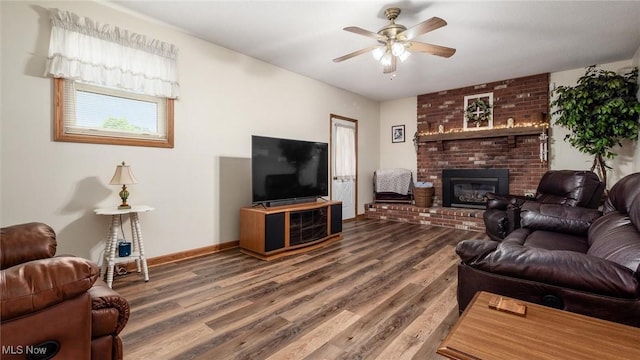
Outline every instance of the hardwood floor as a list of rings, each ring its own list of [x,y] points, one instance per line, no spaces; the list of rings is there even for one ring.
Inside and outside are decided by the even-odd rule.
[[[117,277],[113,287],[130,301],[131,317],[122,334],[125,359],[425,359],[439,359],[435,349],[458,318],[456,298],[457,260],[454,249],[459,240],[486,237],[483,233],[413,224],[372,220],[360,220],[344,224],[342,241],[305,253],[267,262],[245,255],[234,249],[208,256],[150,268],[150,282],[144,283],[138,273]]]

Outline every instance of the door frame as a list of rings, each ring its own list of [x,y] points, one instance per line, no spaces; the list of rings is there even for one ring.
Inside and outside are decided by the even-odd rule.
[[[358,215],[358,181],[359,177],[358,175],[359,171],[358,162],[359,158],[358,149],[358,121],[359,120],[331,113],[329,119],[329,137],[330,155],[329,159],[330,195],[331,193],[330,199],[333,200],[333,160],[334,156],[333,137],[333,119],[335,119],[354,123],[355,133],[355,157],[356,171],[354,183],[354,200],[355,214],[353,219],[347,219],[344,221],[349,221],[357,219]]]

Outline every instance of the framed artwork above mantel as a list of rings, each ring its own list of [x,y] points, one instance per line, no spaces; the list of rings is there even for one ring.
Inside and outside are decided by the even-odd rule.
[[[486,93],[464,96],[463,128],[464,131],[493,129],[493,92],[489,93]]]

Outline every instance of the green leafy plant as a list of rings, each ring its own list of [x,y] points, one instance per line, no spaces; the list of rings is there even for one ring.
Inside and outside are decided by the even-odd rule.
[[[552,113],[557,116],[555,123],[571,131],[564,139],[581,152],[595,156],[591,169],[596,172],[606,185],[606,170],[611,168],[606,163],[605,159],[612,159],[618,155],[611,150],[615,145],[622,146],[622,140],[637,140],[640,127],[640,103],[637,98],[638,84],[638,68],[634,68],[626,74],[618,74],[612,71],[606,71],[593,65],[586,68],[585,74],[579,78],[576,86],[559,86],[551,92],[557,97],[551,101],[551,105],[557,109]]]
[[[484,125],[484,123],[489,121],[491,114],[491,106],[489,103],[482,100],[480,98],[476,98],[468,104],[468,105],[465,109],[465,115],[468,121],[469,122],[473,123],[477,126]]]

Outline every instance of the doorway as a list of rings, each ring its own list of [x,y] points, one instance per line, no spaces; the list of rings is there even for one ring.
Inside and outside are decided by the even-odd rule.
[[[342,219],[345,220],[355,219],[357,214],[357,120],[331,114],[330,118],[331,126],[331,138],[330,142],[331,150],[331,200],[342,201]]]

